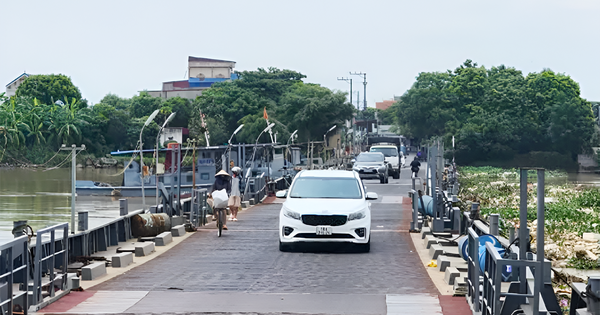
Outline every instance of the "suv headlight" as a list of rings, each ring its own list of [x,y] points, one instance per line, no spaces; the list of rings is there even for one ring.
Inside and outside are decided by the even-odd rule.
[[[284,208],[283,211],[284,216],[286,216],[286,217],[298,220],[301,220],[301,215],[298,213],[290,210],[286,208]]]
[[[366,217],[366,212],[365,210],[361,210],[361,211],[356,212],[349,215],[348,216],[348,221],[355,220],[357,220],[362,219]]]

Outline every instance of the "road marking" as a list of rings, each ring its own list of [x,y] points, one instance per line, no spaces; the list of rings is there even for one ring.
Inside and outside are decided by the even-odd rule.
[[[422,294],[412,295],[414,294],[400,295],[388,294],[386,297],[387,314],[390,315],[410,314],[431,315],[439,315],[443,314],[438,297],[436,296]]]
[[[91,314],[99,312],[99,308],[101,308],[102,313],[120,313],[124,312],[129,308],[133,306],[148,294],[148,291],[97,291],[94,295],[67,311],[70,313]]]

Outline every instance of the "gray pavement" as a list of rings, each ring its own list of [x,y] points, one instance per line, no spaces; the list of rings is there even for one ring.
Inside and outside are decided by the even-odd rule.
[[[410,188],[409,170],[404,168],[399,180],[390,179],[389,185],[366,179],[367,190],[379,193],[379,199],[372,203],[372,237],[370,253],[355,253],[351,247],[338,246],[301,248],[295,252],[280,252],[278,248],[278,215],[281,204],[275,203],[258,205],[240,213],[238,222],[228,222],[229,229],[218,239],[213,224],[203,228],[164,254],[138,267],[88,290],[102,292],[103,296],[88,298],[87,307],[99,307],[95,312],[102,313],[104,304],[123,299],[129,294],[144,297],[126,300],[121,306],[105,313],[140,314],[220,314],[254,314],[386,314],[386,296],[394,295],[437,296],[438,292],[428,275],[415,250],[408,232],[410,220],[410,205],[401,203]],[[84,302],[68,311],[72,313],[87,313]]]

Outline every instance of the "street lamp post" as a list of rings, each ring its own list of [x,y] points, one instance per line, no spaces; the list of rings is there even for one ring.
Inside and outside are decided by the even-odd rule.
[[[252,164],[254,161],[254,159],[257,147],[258,142],[260,138],[263,133],[269,131],[275,124],[276,123],[271,123],[260,133],[256,140],[251,160],[250,161],[250,166],[248,169],[247,175],[252,173],[251,172]],[[244,191],[242,196],[242,200],[244,200],[247,190],[249,185],[248,184],[249,176],[246,176],[245,181],[246,179],[246,183]]]
[[[326,154],[326,145],[327,147],[326,135],[337,127],[337,125],[335,125],[331,127],[324,135],[324,144],[323,144],[325,152]]]
[[[163,130],[169,122],[173,119],[176,114],[176,112],[172,112],[165,121],[159,130],[158,134],[157,134],[155,151],[156,167],[155,177],[156,191],[156,206],[158,206],[159,199],[159,195],[158,182],[159,184],[158,175],[159,152],[159,141],[160,135]]]
[[[71,233],[74,234],[76,230],[75,225],[75,214],[76,192],[76,160],[77,150],[81,151],[86,149],[85,145],[83,143],[80,148],[73,144],[69,149],[64,143],[59,150],[71,150],[72,163],[71,170]]]
[[[290,158],[292,162],[292,165],[294,165],[293,161],[293,157],[290,150],[289,149],[289,144],[291,140],[293,145],[293,139],[296,134],[297,134],[298,130],[296,129],[291,135],[288,140],[286,146],[286,153],[288,153],[290,154]]]
[[[299,130],[295,130],[291,135],[288,140],[287,143],[288,146],[290,141],[291,141],[298,131]]]
[[[145,197],[144,182],[143,169],[144,165],[143,158],[143,147],[142,134],[145,126],[149,125],[159,112],[158,108],[149,116],[147,120],[144,124],[141,130],[140,135],[140,162],[141,160],[140,167],[140,178],[141,180],[142,194],[143,210],[145,210]]]
[[[228,141],[228,154],[227,159],[228,159],[226,164],[228,169],[230,167],[229,162],[231,159],[231,141],[234,136],[241,130],[244,125],[244,124],[239,125],[236,129],[232,134]],[[228,170],[229,172],[229,169]]]

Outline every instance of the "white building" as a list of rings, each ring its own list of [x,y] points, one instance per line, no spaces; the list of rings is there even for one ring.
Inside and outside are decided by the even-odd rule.
[[[28,78],[30,75],[26,73],[24,73],[6,85],[6,96],[10,97],[15,95],[17,88],[22,84],[24,80]]]
[[[175,141],[180,144],[183,143],[183,138],[185,133],[186,135],[188,131],[187,128],[177,127],[165,127],[160,135],[160,145],[163,146],[166,141]]]

